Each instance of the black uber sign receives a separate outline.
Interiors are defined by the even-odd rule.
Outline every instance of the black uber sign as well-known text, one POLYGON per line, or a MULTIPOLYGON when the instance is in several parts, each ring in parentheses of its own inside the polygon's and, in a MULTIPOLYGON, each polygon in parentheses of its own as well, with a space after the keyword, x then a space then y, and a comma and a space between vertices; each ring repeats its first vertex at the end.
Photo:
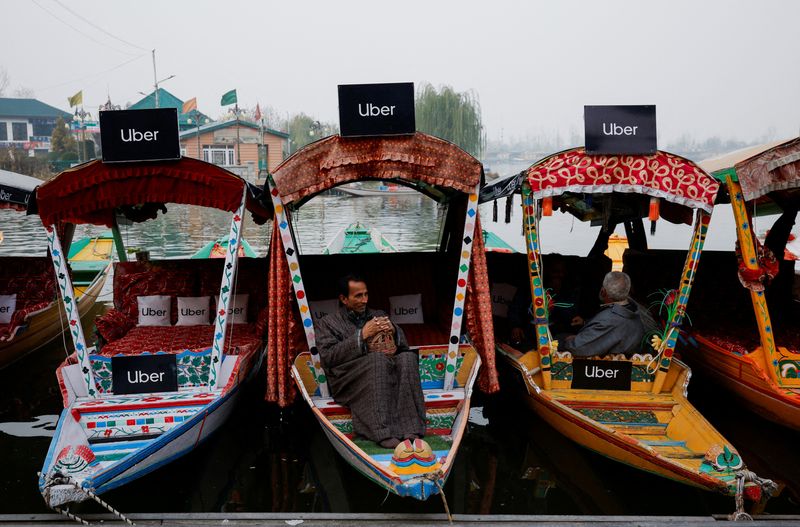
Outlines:
POLYGON ((413 134, 416 130, 414 106, 414 83, 389 83, 385 84, 338 85, 340 129, 343 137, 379 135, 392 135, 413 134))
POLYGON ((177 363, 175 354, 160 354, 156 355, 126 356, 112 357, 112 389, 115 394, 130 394, 160 392, 173 392, 178 390, 177 377, 177 363))
POLYGON ((627 361, 592 360, 582 359, 573 359, 573 375, 571 387, 577 389, 622 390, 629 390, 631 383, 632 363, 627 361))
POLYGON ((180 159, 180 150, 177 108, 160 108, 159 109, 104 111, 100 112, 100 122, 103 162, 174 160, 180 159))
POLYGON ((585 140, 585 149, 587 154, 654 154, 657 150, 656 119, 656 105, 643 105, 641 106, 584 106, 585 140))

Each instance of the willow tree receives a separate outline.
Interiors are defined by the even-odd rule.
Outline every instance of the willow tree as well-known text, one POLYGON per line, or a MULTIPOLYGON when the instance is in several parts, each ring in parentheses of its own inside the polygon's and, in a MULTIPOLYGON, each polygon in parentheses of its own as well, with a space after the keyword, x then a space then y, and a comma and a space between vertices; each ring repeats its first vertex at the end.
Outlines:
POLYGON ((438 89, 426 83, 417 90, 415 103, 416 125, 417 130, 433 135, 452 142, 476 157, 480 157, 483 151, 484 139, 480 104, 477 95, 472 92, 456 92, 452 87, 443 86, 438 89))

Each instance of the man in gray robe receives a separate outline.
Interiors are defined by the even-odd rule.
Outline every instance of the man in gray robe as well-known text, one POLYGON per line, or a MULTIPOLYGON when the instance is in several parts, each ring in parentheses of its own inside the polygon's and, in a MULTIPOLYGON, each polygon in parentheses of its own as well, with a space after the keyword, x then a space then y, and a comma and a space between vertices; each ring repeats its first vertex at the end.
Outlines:
POLYGON ((622 272, 612 271, 605 275, 599 297, 603 303, 601 311, 589 320, 577 334, 568 336, 558 348, 562 351, 568 351, 577 357, 602 356, 611 353, 622 353, 629 357, 641 351, 647 325, 656 326, 646 309, 629 298, 631 283, 629 276, 622 272))
POLYGON ((317 345, 334 400, 351 410, 354 433, 374 441, 385 448, 394 448, 401 440, 423 438, 425 431, 425 407, 419 374, 418 353, 409 349, 403 331, 389 320, 385 313, 368 307, 368 292, 365 280, 355 275, 347 275, 339 281, 339 311, 323 316, 317 323, 317 345), (390 352, 370 351, 367 343, 380 332, 392 333, 397 351, 390 352))

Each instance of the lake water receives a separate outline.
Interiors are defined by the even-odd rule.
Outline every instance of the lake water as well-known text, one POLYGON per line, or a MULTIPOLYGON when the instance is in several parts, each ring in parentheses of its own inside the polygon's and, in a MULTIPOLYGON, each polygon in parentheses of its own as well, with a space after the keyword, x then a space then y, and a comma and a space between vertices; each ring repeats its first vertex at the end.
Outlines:
MULTIPOLYGON (((213 437, 191 454, 103 497, 124 512, 238 511, 291 512, 443 512, 438 496, 424 502, 389 496, 340 459, 303 403, 282 411, 263 403, 263 384, 254 383, 243 395, 230 421, 213 437)), ((542 421, 511 394, 489 397, 476 396, 470 425, 445 492, 452 513, 535 514, 623 514, 704 515, 732 512, 733 499, 701 491, 623 466, 576 446, 542 421)), ((37 352, 0 373, 0 513, 46 513, 36 482, 62 402, 53 371, 66 355, 61 342, 37 352)), ((443 213, 434 202, 424 197, 356 198, 325 196, 310 201, 295 217, 300 248, 306 253, 320 253, 340 229, 356 219, 378 228, 400 250, 431 250, 437 243, 443 213)), ((723 394, 717 393, 706 379, 695 377, 689 389, 690 400, 738 449, 754 472, 786 483, 784 494, 767 505, 766 512, 774 514, 800 514, 800 435, 737 409, 723 394)), ((152 222, 121 227, 126 246, 150 250, 152 258, 188 257, 207 242, 227 234, 229 216, 218 211, 171 206, 168 214, 152 222)), ((0 212, 0 229, 5 233, 0 255, 45 254, 46 244, 39 219, 4 210, 0 212)), ((586 254, 598 230, 557 214, 542 221, 543 244, 546 252, 586 254)), ((730 213, 720 209, 713 219, 707 248, 730 251, 734 240, 730 213)), ((672 226, 662 221, 650 242, 653 247, 684 248, 689 244, 690 226, 672 226)), ((511 224, 491 223, 491 206, 482 206, 483 223, 516 248, 523 249, 518 206, 511 224)), ((259 254, 266 253, 270 227, 246 223, 243 234, 259 254)), ((101 233, 104 229, 79 227, 76 237, 101 233)), ((97 512, 94 504, 76 506, 77 512, 97 512)))

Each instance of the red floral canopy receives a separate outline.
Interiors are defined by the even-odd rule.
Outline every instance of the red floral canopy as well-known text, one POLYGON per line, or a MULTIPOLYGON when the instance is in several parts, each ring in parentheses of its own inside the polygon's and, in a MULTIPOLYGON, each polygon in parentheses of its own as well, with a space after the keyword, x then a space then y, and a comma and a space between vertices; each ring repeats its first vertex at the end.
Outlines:
MULTIPOLYGON (((185 157, 178 161, 107 164, 96 160, 65 171, 37 188, 36 197, 39 214, 45 226, 60 222, 83 223, 112 226, 116 207, 131 205, 173 203, 203 206, 234 212, 241 202, 246 182, 238 176, 215 165, 195 159, 185 157)), ((247 207, 256 217, 267 218, 272 213, 248 193, 247 207)))
POLYGON ((714 179, 692 162, 679 156, 660 151, 653 155, 588 155, 581 147, 554 154, 536 163, 527 171, 527 179, 536 198, 555 196, 568 192, 579 193, 608 193, 615 192, 643 194, 664 199, 674 203, 711 212, 719 185, 714 179))
POLYGON ((481 181, 482 167, 479 161, 466 152, 449 142, 417 131, 414 135, 375 137, 347 138, 335 135, 311 144, 294 154, 277 167, 273 174, 273 178, 285 204, 296 202, 328 189, 348 182, 371 179, 400 180, 423 183, 467 193, 472 192, 481 181))

